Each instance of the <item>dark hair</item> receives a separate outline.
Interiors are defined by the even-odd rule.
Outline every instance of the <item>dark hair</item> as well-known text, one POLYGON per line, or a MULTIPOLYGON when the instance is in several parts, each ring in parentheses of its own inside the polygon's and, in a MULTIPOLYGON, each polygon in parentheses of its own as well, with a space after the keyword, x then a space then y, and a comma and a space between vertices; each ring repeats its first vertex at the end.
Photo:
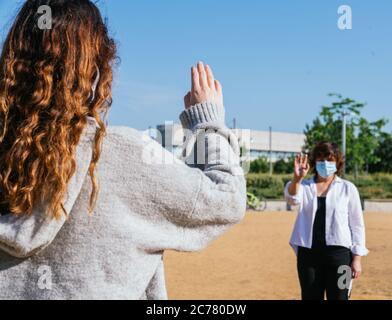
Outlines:
POLYGON ((316 163, 317 159, 329 159, 333 158, 336 162, 337 170, 337 175, 340 176, 342 175, 345 161, 344 157, 338 145, 338 144, 332 142, 326 141, 322 141, 317 144, 313 149, 310 155, 310 166, 313 172, 313 173, 317 174, 316 169, 316 163))

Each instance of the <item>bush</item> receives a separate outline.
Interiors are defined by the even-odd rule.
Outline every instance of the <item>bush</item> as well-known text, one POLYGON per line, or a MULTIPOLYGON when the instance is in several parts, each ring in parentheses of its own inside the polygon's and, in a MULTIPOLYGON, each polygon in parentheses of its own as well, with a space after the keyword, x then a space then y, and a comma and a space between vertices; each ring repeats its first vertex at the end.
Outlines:
POLYGON ((268 160, 265 158, 262 157, 255 160, 250 163, 250 173, 265 173, 269 172, 270 169, 268 160))
POLYGON ((264 197, 268 199, 278 199, 283 197, 283 190, 286 179, 287 181, 291 180, 287 176, 285 180, 283 175, 275 175, 271 176, 264 174, 249 174, 247 177, 247 183, 248 191, 259 197, 264 197))
MULTIPOLYGON (((248 191, 259 197, 263 197, 269 199, 284 199, 283 190, 286 183, 292 179, 292 174, 274 174, 272 177, 267 174, 257 174, 251 173, 247 175, 247 185, 248 191)), ((392 174, 385 174, 380 173, 376 174, 359 176, 358 179, 354 179, 354 176, 349 175, 345 178, 355 184, 359 190, 360 194, 363 199, 377 199, 381 200, 388 199, 392 199, 392 174)))
POLYGON ((274 173, 277 174, 288 174, 293 172, 293 165, 294 159, 287 160, 283 159, 280 159, 274 163, 274 173))
POLYGON ((354 176, 348 175, 346 179, 354 183, 357 187, 363 199, 392 199, 392 175, 383 173, 378 173, 374 174, 366 175, 361 175, 355 180, 354 176))

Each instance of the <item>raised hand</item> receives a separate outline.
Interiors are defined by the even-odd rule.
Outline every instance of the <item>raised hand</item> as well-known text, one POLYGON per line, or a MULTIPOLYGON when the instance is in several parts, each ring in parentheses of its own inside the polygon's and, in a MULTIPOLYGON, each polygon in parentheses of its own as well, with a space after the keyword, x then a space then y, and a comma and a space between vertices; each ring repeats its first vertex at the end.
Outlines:
POLYGON ((192 67, 192 88, 190 92, 184 97, 185 107, 189 108, 195 104, 207 102, 220 105, 223 105, 223 97, 222 88, 220 82, 214 78, 213 72, 209 66, 199 62, 197 67, 192 67))
POLYGON ((301 156, 303 155, 301 154, 297 154, 299 155, 296 155, 294 163, 294 177, 296 181, 299 181, 303 179, 308 173, 310 169, 310 166, 308 160, 308 155, 301 156))

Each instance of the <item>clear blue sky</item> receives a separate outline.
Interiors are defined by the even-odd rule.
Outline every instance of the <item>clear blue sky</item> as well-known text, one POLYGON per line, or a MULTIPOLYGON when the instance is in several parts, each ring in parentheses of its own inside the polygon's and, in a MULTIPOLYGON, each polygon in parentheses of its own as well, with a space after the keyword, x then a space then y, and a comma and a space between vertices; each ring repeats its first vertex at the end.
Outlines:
MULTIPOLYGON (((217 77, 223 84, 228 123, 236 116, 239 127, 266 130, 271 125, 275 130, 297 132, 302 132, 306 124, 313 120, 322 105, 331 102, 326 93, 336 92, 368 103, 364 113, 371 121, 383 117, 392 120, 392 0, 367 1, 361 0, 322 1, 306 0, 276 0, 272 1, 248 0, 218 0, 214 1, 202 0, 138 0, 98 0, 103 16, 108 18, 111 34, 117 41, 122 62, 115 75, 114 101, 109 124, 131 126, 142 129, 167 121, 176 121, 182 108, 182 97, 189 88, 190 66, 198 60, 208 62, 213 68, 217 77), (351 5, 353 12, 353 30, 342 31, 337 28, 338 7, 344 4, 351 5)), ((20 0, 0 0, 0 16, 1 38, 5 33, 4 23, 11 21, 20 0)), ((387 129, 392 132, 392 122, 387 129)))

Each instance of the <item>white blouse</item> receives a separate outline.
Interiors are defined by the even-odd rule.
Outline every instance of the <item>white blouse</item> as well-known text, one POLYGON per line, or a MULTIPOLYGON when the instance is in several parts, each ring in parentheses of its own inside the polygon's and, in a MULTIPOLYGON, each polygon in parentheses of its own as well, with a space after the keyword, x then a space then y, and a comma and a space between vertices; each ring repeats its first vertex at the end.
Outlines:
MULTIPOLYGON (((350 249, 353 254, 360 256, 366 256, 369 252, 365 244, 365 228, 360 197, 357 189, 354 184, 341 178, 336 176, 329 189, 326 199, 326 245, 342 246, 350 249)), ((299 205, 299 211, 291 238, 290 243, 297 255, 299 246, 307 248, 312 248, 313 226, 318 204, 317 199, 317 189, 315 180, 313 178, 308 180, 304 180, 301 184, 297 195, 291 196, 288 191, 291 181, 285 186, 285 198, 290 205, 299 205)))

